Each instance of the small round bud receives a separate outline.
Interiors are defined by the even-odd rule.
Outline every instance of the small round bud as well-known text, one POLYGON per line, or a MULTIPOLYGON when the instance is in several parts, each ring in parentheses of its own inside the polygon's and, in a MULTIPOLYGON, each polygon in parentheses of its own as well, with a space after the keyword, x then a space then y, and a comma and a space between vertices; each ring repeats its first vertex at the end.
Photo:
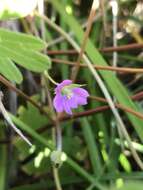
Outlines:
POLYGON ((61 158, 62 158, 62 152, 57 150, 56 150, 52 152, 50 157, 53 164, 56 168, 59 168, 62 164, 63 162, 61 158))

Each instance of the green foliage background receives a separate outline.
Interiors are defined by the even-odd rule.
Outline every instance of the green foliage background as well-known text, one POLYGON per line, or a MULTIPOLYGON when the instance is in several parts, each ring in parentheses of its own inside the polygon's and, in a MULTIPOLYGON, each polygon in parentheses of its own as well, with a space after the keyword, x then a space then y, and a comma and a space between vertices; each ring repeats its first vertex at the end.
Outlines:
MULTIPOLYGON (((53 166, 50 160, 50 154, 55 148, 55 142, 53 138, 53 131, 54 123, 53 121, 54 113, 49 102, 49 96, 54 97, 54 90, 55 86, 47 79, 45 73, 48 72, 53 79, 58 82, 70 78, 72 69, 69 65, 63 64, 65 60, 75 63, 77 60, 77 52, 71 55, 67 52, 74 48, 65 37, 71 38, 80 47, 84 37, 84 31, 81 25, 87 21, 92 1, 80 1, 64 0, 60 1, 56 0, 49 0, 44 2, 45 17, 36 14, 32 17, 21 18, 24 16, 18 13, 19 20, 12 20, 13 24, 16 22, 20 25, 19 32, 9 30, 9 29, 0 28, 0 72, 1 88, 4 93, 4 97, 7 97, 2 101, 9 112, 10 117, 17 127, 21 129, 28 137, 34 146, 31 148, 18 136, 14 134, 10 127, 6 127, 3 118, 1 119, 0 140, 0 189, 23 190, 60 189, 57 184, 58 179, 54 177, 53 166), (16 89, 20 89, 28 97, 19 94, 15 95, 16 99, 11 96, 13 92, 7 89, 14 85, 16 89), (8 80, 5 89, 3 77, 8 80), (62 54, 55 53, 62 50, 68 53, 62 54), (11 99, 6 96, 9 92, 11 99), (58 28, 53 24, 57 24, 58 28), (61 36, 64 37, 61 41, 61 36), (58 62, 62 64, 55 64, 58 62)), ((60 126, 62 130, 63 150, 65 158, 62 166, 57 170, 58 174, 59 182, 63 189, 111 190, 115 189, 128 190, 136 189, 141 190, 143 174, 137 163, 134 159, 130 150, 126 137, 121 139, 117 129, 118 124, 111 110, 100 109, 108 103, 90 99, 87 106, 74 110, 74 116, 65 118, 65 121, 60 121, 60 126)), ((110 94, 119 104, 128 109, 137 113, 137 115, 119 109, 120 116, 124 122, 134 148, 142 160, 143 148, 143 137, 142 96, 137 102, 130 97, 140 92, 142 94, 142 74, 138 73, 133 74, 121 73, 116 74, 112 71, 102 70, 98 70, 99 75, 103 81, 105 86, 110 94)), ((112 65, 112 52, 105 53, 98 50, 103 48, 112 46, 112 18, 113 16, 109 2, 105 2, 103 9, 99 8, 96 13, 100 15, 93 24, 91 33, 86 46, 85 53, 93 65, 100 66, 107 66, 112 65), (105 32, 104 24, 109 27, 105 32), (106 17, 103 17, 103 11, 106 17)), ((134 1, 123 1, 119 1, 118 29, 121 35, 118 41, 118 46, 127 45, 132 43, 143 44, 142 33, 142 19, 141 12, 135 11, 137 7, 141 7, 142 3, 134 1), (136 27, 136 32, 131 30, 128 34, 127 26, 130 21, 133 27, 136 27)), ((133 68, 142 68, 142 49, 127 49, 118 53, 118 66, 122 68, 126 67, 133 68)), ((105 98, 101 90, 101 86, 96 81, 88 67, 81 67, 77 79, 78 84, 86 84, 85 88, 89 91, 90 95, 101 98, 105 98)), ((3 19, 14 18, 8 14, 3 19)), ((2 21, 2 23, 7 25, 7 20, 2 21)))

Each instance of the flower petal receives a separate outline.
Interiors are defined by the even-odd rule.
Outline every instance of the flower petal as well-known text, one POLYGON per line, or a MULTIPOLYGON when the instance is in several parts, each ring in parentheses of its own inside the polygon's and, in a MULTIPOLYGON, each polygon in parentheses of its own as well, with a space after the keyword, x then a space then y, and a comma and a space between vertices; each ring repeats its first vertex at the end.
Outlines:
POLYGON ((87 103, 87 98, 89 95, 89 94, 85 89, 81 88, 75 88, 71 91, 73 92, 75 97, 76 97, 76 101, 78 105, 86 105, 87 103))
POLYGON ((78 96, 76 96, 77 101, 78 105, 86 105, 87 103, 87 98, 78 96))
POLYGON ((53 102, 54 108, 55 108, 57 112, 63 112, 64 108, 63 103, 63 97, 59 94, 57 94, 54 99, 53 102))
POLYGON ((64 109, 64 110, 67 114, 72 115, 71 107, 70 107, 68 98, 65 96, 64 99, 63 103, 64 109))
POLYGON ((57 88, 56 86, 55 91, 56 93, 60 93, 62 88, 65 86, 67 86, 71 84, 73 82, 70 80, 64 80, 64 81, 57 85, 57 88))
POLYGON ((71 86, 72 82, 71 80, 64 80, 64 81, 57 85, 57 88, 56 86, 55 91, 56 95, 53 101, 54 106, 57 112, 60 112, 65 111, 66 113, 71 115, 72 113, 72 108, 76 108, 80 105, 84 105, 87 104, 87 98, 89 95, 89 94, 85 89, 78 87, 76 87, 76 85, 71 86))
POLYGON ((71 91, 73 91, 73 93, 77 94, 79 96, 84 97, 88 97, 89 95, 89 94, 85 89, 81 88, 75 88, 71 91))
POLYGON ((69 100, 68 98, 68 103, 71 108, 77 108, 78 106, 77 100, 75 95, 73 94, 71 98, 69 100))

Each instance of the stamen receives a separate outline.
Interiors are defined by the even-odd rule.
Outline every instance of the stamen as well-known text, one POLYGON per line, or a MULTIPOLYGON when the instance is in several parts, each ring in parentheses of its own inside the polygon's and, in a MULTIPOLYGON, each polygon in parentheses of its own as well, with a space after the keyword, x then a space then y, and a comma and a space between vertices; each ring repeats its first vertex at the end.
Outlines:
POLYGON ((62 96, 63 95, 67 95, 65 96, 69 99, 71 99, 72 95, 73 95, 72 91, 68 86, 64 86, 61 91, 62 96))
POLYGON ((73 94, 74 93, 70 93, 66 95, 68 99, 71 99, 73 94))

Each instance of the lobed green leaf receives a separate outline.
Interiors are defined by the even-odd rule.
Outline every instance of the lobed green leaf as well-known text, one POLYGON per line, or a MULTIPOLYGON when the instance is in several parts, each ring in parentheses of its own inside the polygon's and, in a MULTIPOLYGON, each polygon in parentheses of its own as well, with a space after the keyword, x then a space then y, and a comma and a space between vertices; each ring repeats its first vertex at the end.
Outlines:
POLYGON ((23 78, 21 72, 19 70, 12 61, 8 58, 6 58, 0 57, 0 73, 5 76, 8 80, 18 83, 18 84, 22 82, 23 78))
POLYGON ((29 50, 29 48, 33 50, 41 50, 45 48, 46 48, 46 43, 43 42, 40 38, 32 36, 33 35, 29 35, 22 33, 18 32, 14 32, 1 28, 0 31, 0 43, 3 42, 6 44, 9 42, 9 43, 13 43, 13 47, 14 46, 21 44, 24 48, 28 48, 29 50))

